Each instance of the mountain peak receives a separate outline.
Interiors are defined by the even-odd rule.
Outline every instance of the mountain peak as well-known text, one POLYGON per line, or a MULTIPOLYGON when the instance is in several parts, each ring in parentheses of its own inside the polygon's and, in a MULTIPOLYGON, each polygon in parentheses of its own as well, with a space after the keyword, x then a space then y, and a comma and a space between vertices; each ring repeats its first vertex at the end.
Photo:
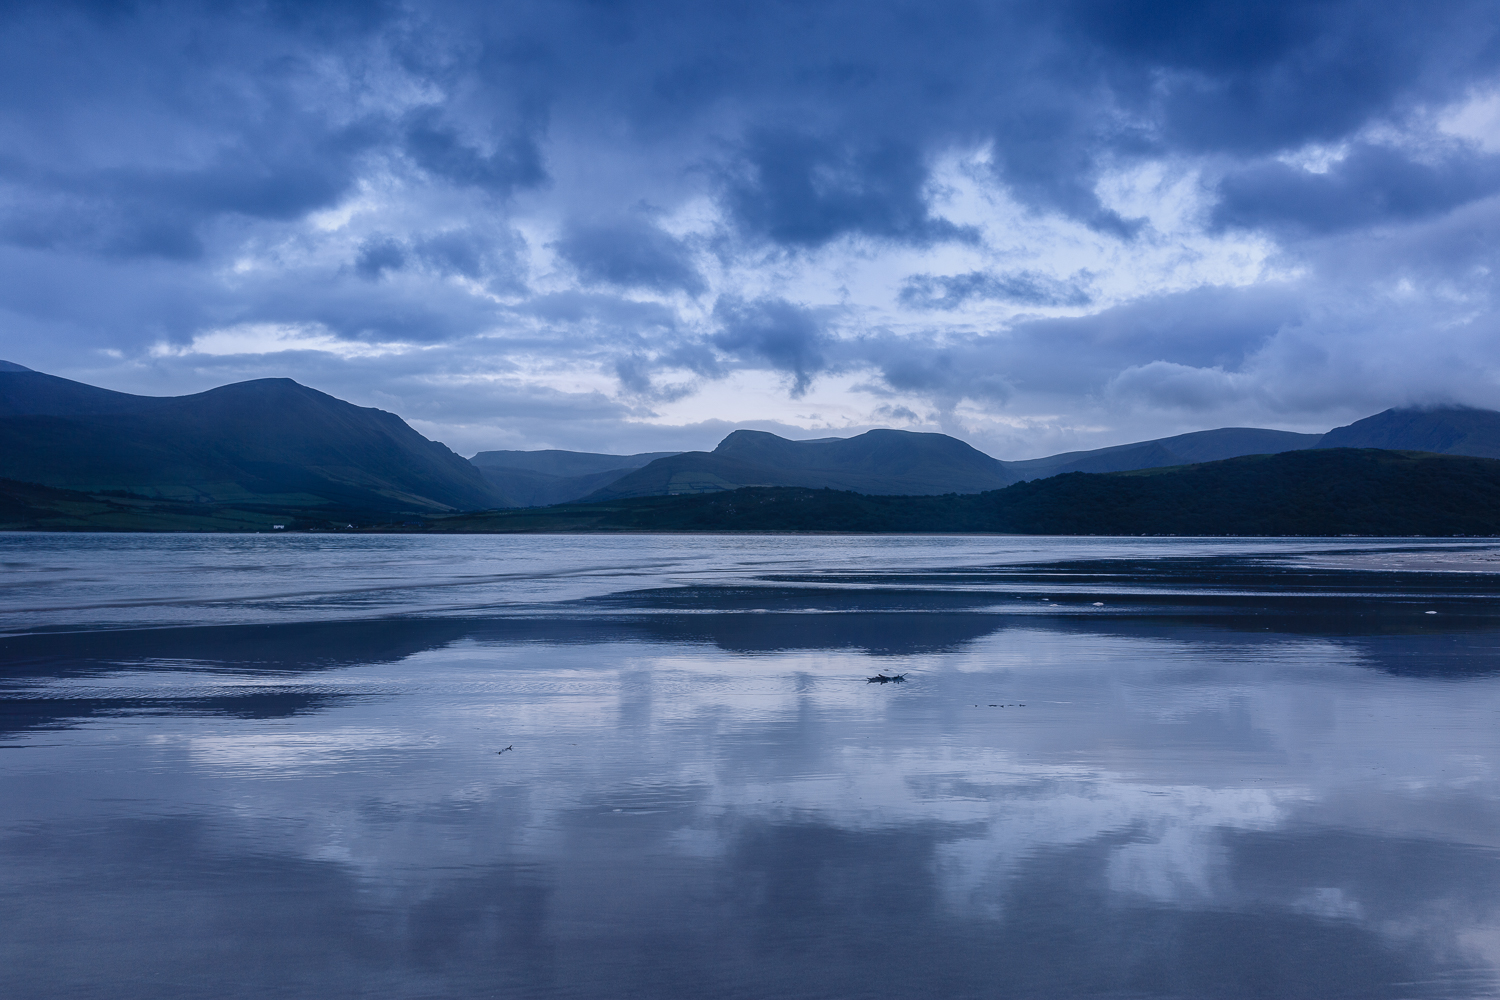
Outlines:
POLYGON ((18 373, 31 372, 35 371, 18 364, 0 359, 0 372, 18 373))
POLYGON ((1427 408, 1393 408, 1328 432, 1319 443, 1320 448, 1346 447, 1420 451, 1494 458, 1500 458, 1500 412, 1464 406, 1444 406, 1427 408))
POLYGON ((890 495, 911 494, 974 493, 1010 484, 1002 464, 961 441, 943 434, 881 429, 850 437, 797 442, 764 431, 738 430, 728 435, 713 452, 691 452, 657 460, 590 495, 594 499, 722 491, 749 485, 789 485, 890 495))

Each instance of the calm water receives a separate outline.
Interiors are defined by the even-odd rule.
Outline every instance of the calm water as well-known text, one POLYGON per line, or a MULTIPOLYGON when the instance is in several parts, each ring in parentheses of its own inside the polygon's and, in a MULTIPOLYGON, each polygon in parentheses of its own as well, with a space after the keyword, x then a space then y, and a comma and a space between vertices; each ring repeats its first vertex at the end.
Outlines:
POLYGON ((1500 994, 1500 546, 1487 541, 723 537, 109 536, 0 534, 0 993, 8 997, 1480 997, 1500 994))

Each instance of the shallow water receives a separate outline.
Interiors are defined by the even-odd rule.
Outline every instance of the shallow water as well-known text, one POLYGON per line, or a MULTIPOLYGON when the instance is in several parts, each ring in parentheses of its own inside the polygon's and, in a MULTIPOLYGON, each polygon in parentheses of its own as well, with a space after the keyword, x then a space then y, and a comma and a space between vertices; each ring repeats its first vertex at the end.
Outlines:
POLYGON ((1489 541, 762 537, 88 536, 0 534, 0 992, 7 996, 998 997, 1478 997, 1500 993, 1500 547, 1489 541))

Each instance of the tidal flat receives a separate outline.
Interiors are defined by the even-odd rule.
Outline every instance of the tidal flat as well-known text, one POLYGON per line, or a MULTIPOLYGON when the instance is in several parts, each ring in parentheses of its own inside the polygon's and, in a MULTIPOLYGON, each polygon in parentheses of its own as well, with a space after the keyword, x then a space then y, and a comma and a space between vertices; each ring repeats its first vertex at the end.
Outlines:
POLYGON ((1494 540, 955 537, 130 535, 0 533, 0 994, 15 997, 1275 997, 1491 997, 1500 991, 1500 549, 1494 540))

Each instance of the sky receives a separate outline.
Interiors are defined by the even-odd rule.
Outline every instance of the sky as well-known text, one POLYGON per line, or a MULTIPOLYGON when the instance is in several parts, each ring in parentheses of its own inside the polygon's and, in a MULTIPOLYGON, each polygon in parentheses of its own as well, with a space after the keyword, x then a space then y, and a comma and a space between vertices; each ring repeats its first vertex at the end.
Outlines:
POLYGON ((9 2, 0 9, 0 359, 121 391, 174 396, 251 378, 288 377, 359 404, 390 410, 457 451, 552 448, 622 453, 710 448, 737 426, 802 438, 852 435, 877 426, 951 434, 1005 460, 1229 425, 1321 431, 1394 406, 1500 404, 1500 11, 1489 2, 1177 2, 1173 0, 617 2, 9 2))

